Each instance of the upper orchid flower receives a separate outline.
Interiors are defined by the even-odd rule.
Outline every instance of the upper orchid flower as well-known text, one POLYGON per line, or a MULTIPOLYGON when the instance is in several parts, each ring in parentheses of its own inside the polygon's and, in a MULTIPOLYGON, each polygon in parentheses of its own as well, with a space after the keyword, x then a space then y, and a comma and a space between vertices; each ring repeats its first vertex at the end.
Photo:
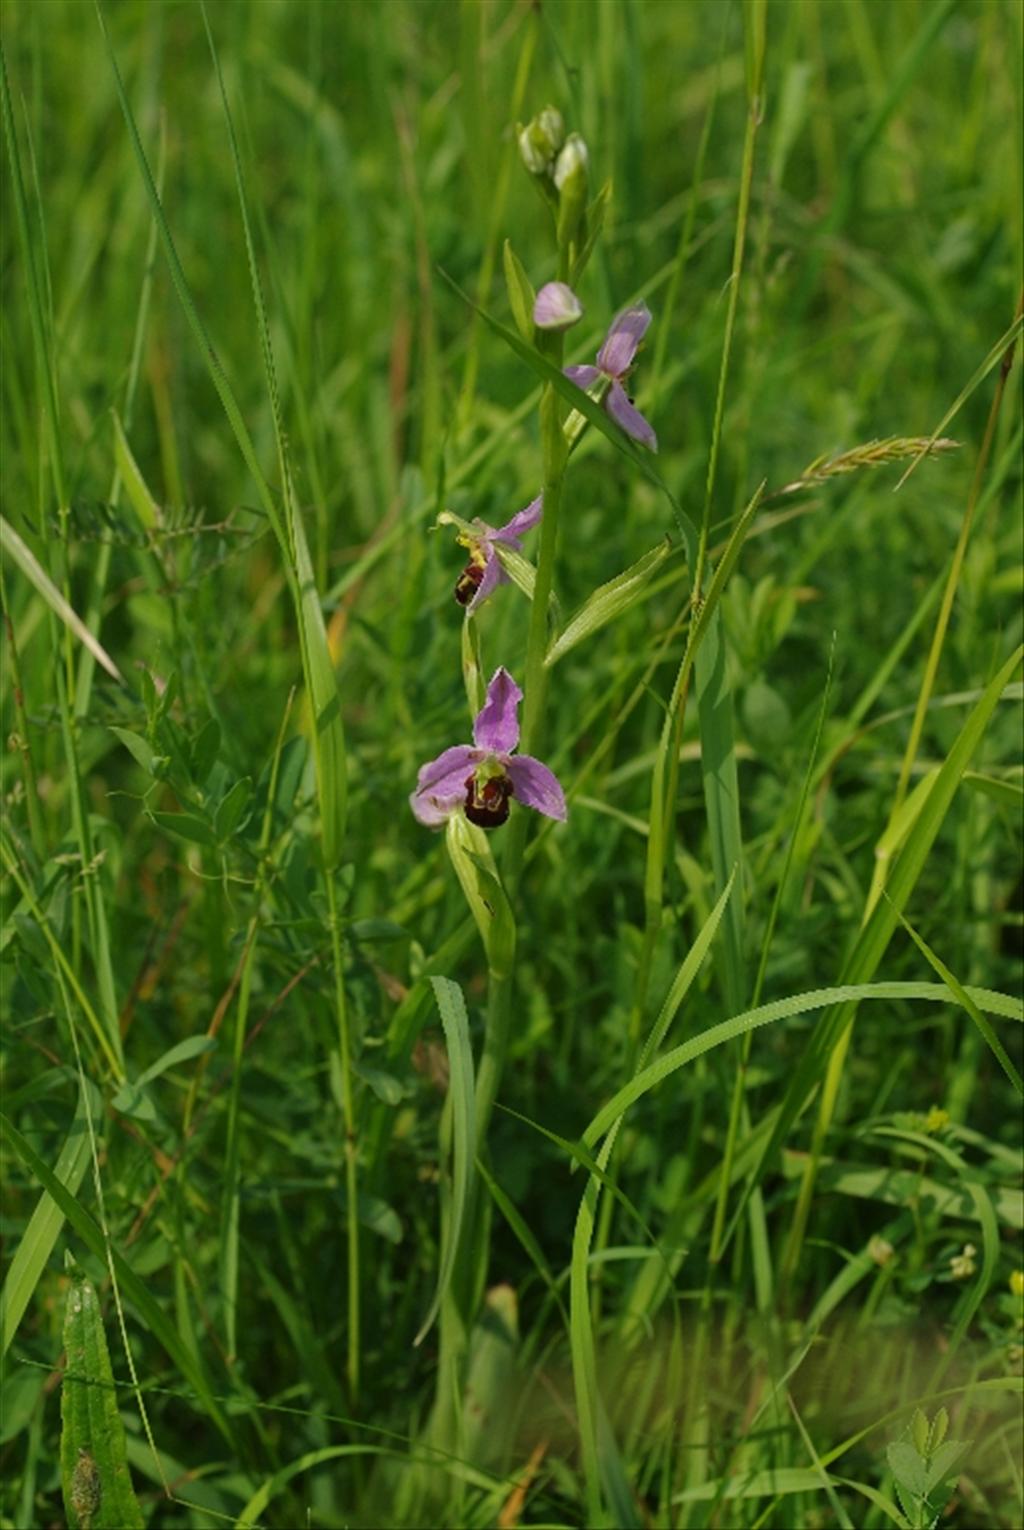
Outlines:
POLYGON ((610 384, 604 403, 607 412, 628 435, 657 452, 657 439, 653 428, 631 402, 622 385, 632 366, 641 341, 651 321, 651 314, 645 303, 622 311, 610 327, 596 359, 596 365, 578 365, 565 368, 565 375, 586 391, 602 378, 610 384))
POLYGON ((437 828, 462 806, 469 820, 485 828, 497 827, 508 819, 510 796, 553 819, 564 821, 567 815, 563 789, 549 768, 531 756, 512 756, 519 739, 518 706, 523 694, 506 669, 499 666, 488 687, 486 700, 473 725, 474 746, 464 745, 450 747, 420 769, 416 789, 409 797, 413 812, 420 822, 437 828))
POLYGON ((542 514, 542 496, 539 496, 502 527, 495 529, 478 519, 472 523, 473 535, 465 530, 459 537, 458 541, 469 549, 469 561, 456 583, 454 593, 456 601, 472 612, 488 597, 499 584, 509 581, 494 547, 494 543, 503 543, 518 552, 522 551, 520 537, 538 523, 542 514))

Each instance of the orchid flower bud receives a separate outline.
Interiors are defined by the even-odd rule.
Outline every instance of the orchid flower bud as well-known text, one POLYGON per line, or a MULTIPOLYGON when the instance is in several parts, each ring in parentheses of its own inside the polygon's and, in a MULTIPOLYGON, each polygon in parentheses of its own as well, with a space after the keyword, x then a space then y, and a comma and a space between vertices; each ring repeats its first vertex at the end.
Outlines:
POLYGON ((565 140, 565 132, 563 120, 556 108, 548 106, 535 116, 525 128, 520 130, 519 137, 520 154, 527 169, 531 174, 538 176, 548 174, 557 155, 565 140))
POLYGON ((583 309, 577 296, 568 285, 562 282, 554 281, 544 285, 536 296, 533 312, 534 324, 542 330, 559 331, 569 328, 582 317, 583 309))
POLYGON ((588 169, 589 157, 585 142, 579 134, 571 133, 558 155, 553 174, 554 183, 559 193, 559 205, 558 226, 560 243, 574 238, 585 212, 588 194, 588 169))

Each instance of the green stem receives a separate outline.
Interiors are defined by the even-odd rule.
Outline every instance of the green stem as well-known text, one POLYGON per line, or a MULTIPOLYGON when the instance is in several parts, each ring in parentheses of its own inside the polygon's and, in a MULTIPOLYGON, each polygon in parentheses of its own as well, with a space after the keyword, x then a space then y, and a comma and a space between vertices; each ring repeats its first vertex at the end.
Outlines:
MULTIPOLYGON (((1008 377, 1012 364, 1016 342, 1012 341, 1003 359, 972 481, 964 517, 948 575, 919 694, 889 820, 891 825, 904 800, 919 746, 926 712, 930 701, 974 517, 1008 377)), ((1018 302, 1015 318, 1019 318, 1024 310, 1024 292, 1018 302)))
POLYGON ((487 1129, 498 1089, 506 1055, 511 1014, 511 1002, 513 983, 513 974, 499 975, 491 971, 488 977, 488 1004, 485 1025, 484 1047, 476 1077, 476 1127, 477 1141, 483 1151, 487 1129))
POLYGON ((334 974, 343 1113, 345 1122, 345 1163, 348 1291, 347 1296, 348 1325, 347 1372, 350 1397, 353 1404, 358 1396, 360 1379, 360 1298, 359 1275, 360 1266, 357 1152, 358 1148, 351 1055, 351 1032, 345 992, 341 937, 335 877, 332 870, 326 870, 325 876, 328 904, 334 974))
POLYGON ((17 725, 17 750, 21 754, 29 829, 33 850, 41 863, 46 857, 46 838, 38 787, 21 677, 20 662, 14 628, 2 566, 0 561, 0 602, 3 608, 11 667, 12 687, 17 725))

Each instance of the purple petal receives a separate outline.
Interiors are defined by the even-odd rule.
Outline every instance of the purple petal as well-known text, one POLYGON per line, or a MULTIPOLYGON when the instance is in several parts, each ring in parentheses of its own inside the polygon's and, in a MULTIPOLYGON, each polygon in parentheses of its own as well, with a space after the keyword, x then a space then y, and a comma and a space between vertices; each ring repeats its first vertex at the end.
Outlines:
POLYGON ((518 549, 518 539, 527 531, 533 528, 541 520, 543 508, 543 496, 539 495, 529 505, 519 512, 506 524, 491 534, 492 540, 500 541, 514 546, 518 549))
POLYGON ((600 371, 596 366, 588 365, 574 365, 563 369, 564 375, 585 391, 596 383, 601 375, 600 371))
POLYGON ((440 825, 465 798, 466 780, 482 757, 480 750, 464 745, 451 747, 421 768, 418 775, 416 790, 410 796, 412 811, 420 822, 433 827, 440 825))
POLYGON ((541 762, 529 756, 514 756, 506 762, 505 767, 513 785, 515 800, 559 821, 565 821, 567 812, 563 790, 553 772, 541 762))
POLYGON ((620 378, 633 363, 639 344, 651 321, 651 314, 644 303, 625 310, 615 319, 598 354, 597 364, 601 371, 614 378, 620 378))
POLYGON ((495 673, 488 687, 486 703, 474 722, 474 741, 478 749, 493 754, 504 754, 514 749, 519 737, 517 710, 523 694, 503 665, 495 673))
POLYGON ((657 438, 653 429, 643 416, 630 402, 620 382, 613 382, 605 401, 607 412, 628 435, 657 453, 657 438))
POLYGON ((567 284, 556 281, 545 284, 536 295, 533 311, 533 319, 536 326, 542 329, 558 331, 569 328, 582 317, 583 309, 577 296, 567 284))
POLYGON ((471 600, 466 608, 468 612, 473 612, 490 596, 500 583, 508 581, 508 577, 501 565, 497 556, 490 547, 487 547, 483 575, 471 600))

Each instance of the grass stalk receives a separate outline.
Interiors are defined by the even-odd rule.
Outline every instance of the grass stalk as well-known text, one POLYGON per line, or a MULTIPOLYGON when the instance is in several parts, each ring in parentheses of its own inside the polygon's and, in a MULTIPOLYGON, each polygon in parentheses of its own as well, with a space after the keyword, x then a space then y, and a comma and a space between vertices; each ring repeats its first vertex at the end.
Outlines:
POLYGON ((33 752, 31 733, 25 703, 18 648, 2 560, 0 560, 0 603, 3 609, 11 671, 12 690, 17 727, 16 740, 12 741, 21 757, 23 780, 30 838, 37 859, 42 863, 46 854, 46 835, 33 752))
MULTIPOLYGON (((890 827, 905 798, 920 744, 926 714, 932 695, 982 485, 1017 344, 1013 339, 1003 356, 969 492, 967 504, 945 584, 894 797, 889 820, 890 827)), ((1021 293, 1014 319, 1019 320, 1024 309, 1024 293, 1021 293)))

